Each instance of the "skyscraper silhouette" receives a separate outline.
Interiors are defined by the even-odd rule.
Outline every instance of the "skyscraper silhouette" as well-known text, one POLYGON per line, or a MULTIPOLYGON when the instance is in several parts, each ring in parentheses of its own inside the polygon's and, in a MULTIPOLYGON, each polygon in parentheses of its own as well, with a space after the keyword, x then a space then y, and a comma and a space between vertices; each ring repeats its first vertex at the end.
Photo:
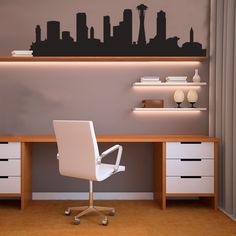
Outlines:
POLYGON ((47 24, 47 40, 52 42, 59 41, 60 39, 60 22, 58 21, 48 21, 47 24))
POLYGON ((190 43, 193 43, 194 41, 194 35, 193 28, 191 28, 190 31, 190 43))
POLYGON ((103 31, 104 29, 103 36, 103 40, 106 45, 109 41, 111 36, 111 30, 110 17, 108 16, 104 16, 103 21, 104 21, 103 23, 104 27, 103 31))
POLYGON ((90 30, 90 39, 94 39, 94 27, 91 27, 90 30))
POLYGON ((163 11, 161 11, 157 13, 157 29, 156 34, 159 40, 163 41, 166 40, 166 19, 165 12, 163 11))
POLYGON ((77 33, 77 37, 76 39, 77 43, 84 44, 88 39, 88 28, 86 22, 86 13, 77 13, 77 18, 76 27, 77 33))
POLYGON ((35 29, 36 41, 36 42, 40 42, 41 40, 41 29, 39 25, 37 25, 35 29))
POLYGON ((124 24, 123 22, 124 28, 123 26, 124 36, 124 40, 127 45, 132 45, 132 10, 130 9, 125 9, 123 13, 123 20, 124 24))
POLYGON ((146 44, 145 30, 144 23, 145 15, 145 11, 147 8, 148 7, 143 4, 142 4, 138 6, 137 5, 137 9, 139 12, 140 25, 139 29, 138 44, 140 46, 145 46, 146 44))
POLYGON ((122 53, 122 54, 126 52, 127 54, 127 49, 130 47, 132 47, 132 11, 129 9, 125 9, 123 13, 123 21, 120 21, 118 26, 113 26, 113 37, 111 37, 111 44, 110 44, 112 47, 118 49, 116 50, 117 52, 115 53, 122 53))
POLYGON ((189 34, 189 42, 187 42, 182 45, 182 51, 184 54, 185 55, 189 56, 193 54, 198 56, 202 55, 206 55, 206 49, 202 49, 202 45, 200 43, 196 42, 194 42, 194 32, 192 28, 191 27, 189 34))
POLYGON ((62 34, 62 40, 68 42, 73 42, 73 38, 70 36, 70 32, 68 31, 63 31, 62 34))

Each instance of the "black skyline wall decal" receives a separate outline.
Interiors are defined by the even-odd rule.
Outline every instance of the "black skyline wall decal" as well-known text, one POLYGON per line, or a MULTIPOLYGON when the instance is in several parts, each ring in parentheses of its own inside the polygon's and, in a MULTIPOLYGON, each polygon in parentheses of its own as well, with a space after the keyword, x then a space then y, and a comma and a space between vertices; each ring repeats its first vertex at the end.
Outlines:
POLYGON ((185 42, 182 47, 178 46, 178 42, 179 38, 176 36, 169 38, 166 37, 166 13, 163 11, 157 12, 156 25, 156 36, 147 42, 145 34, 145 15, 148 7, 143 4, 136 7, 139 13, 139 32, 137 42, 134 42, 132 36, 132 9, 125 9, 123 13, 123 19, 117 26, 113 26, 111 33, 111 29, 110 16, 103 16, 103 42, 99 39, 95 38, 95 34, 93 26, 89 30, 86 22, 87 18, 86 13, 77 13, 76 18, 76 41, 71 37, 69 31, 63 31, 61 36, 60 33, 60 21, 47 21, 47 38, 44 40, 41 39, 41 28, 38 24, 35 29, 36 41, 30 46, 34 56, 206 56, 206 49, 202 49, 202 45, 198 42, 194 42, 194 32, 192 28, 190 29, 189 42, 185 42))

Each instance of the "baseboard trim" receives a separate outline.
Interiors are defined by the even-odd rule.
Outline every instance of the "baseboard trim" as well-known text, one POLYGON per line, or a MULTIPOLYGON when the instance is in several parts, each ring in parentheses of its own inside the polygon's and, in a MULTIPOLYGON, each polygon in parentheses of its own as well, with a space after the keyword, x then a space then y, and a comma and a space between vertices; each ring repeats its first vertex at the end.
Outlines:
MULTIPOLYGON (((151 192, 95 192, 94 195, 94 199, 97 200, 153 200, 153 193, 151 192)), ((33 197, 32 195, 33 200, 86 200, 89 198, 89 194, 85 192, 33 192, 33 197)))
POLYGON ((234 221, 236 221, 236 217, 233 215, 226 212, 223 208, 219 207, 217 208, 230 218, 234 221))

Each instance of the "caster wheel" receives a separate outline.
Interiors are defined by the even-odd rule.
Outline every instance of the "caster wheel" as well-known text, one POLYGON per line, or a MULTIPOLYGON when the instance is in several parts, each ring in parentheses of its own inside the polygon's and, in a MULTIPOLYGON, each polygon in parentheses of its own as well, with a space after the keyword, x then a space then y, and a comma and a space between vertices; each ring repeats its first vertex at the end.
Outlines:
POLYGON ((107 226, 109 222, 106 216, 105 218, 102 222, 103 227, 104 226, 107 226))
POLYGON ((79 225, 80 223, 80 219, 79 218, 75 218, 74 223, 75 225, 79 225))
POLYGON ((71 210, 67 209, 69 210, 65 210, 64 214, 67 216, 69 216, 71 214, 71 210))
POLYGON ((109 214, 110 216, 114 216, 115 214, 115 209, 111 209, 113 210, 110 210, 109 214))

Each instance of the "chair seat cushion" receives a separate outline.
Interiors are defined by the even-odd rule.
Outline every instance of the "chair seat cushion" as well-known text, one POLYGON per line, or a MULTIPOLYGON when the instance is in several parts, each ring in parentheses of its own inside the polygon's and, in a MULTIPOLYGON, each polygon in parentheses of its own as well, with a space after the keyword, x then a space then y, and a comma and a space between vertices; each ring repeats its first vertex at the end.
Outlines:
POLYGON ((109 177, 110 176, 118 172, 125 171, 125 166, 119 166, 118 170, 115 172, 114 173, 115 167, 115 165, 110 164, 106 164, 102 163, 98 165, 97 164, 96 169, 97 181, 102 181, 109 177))

